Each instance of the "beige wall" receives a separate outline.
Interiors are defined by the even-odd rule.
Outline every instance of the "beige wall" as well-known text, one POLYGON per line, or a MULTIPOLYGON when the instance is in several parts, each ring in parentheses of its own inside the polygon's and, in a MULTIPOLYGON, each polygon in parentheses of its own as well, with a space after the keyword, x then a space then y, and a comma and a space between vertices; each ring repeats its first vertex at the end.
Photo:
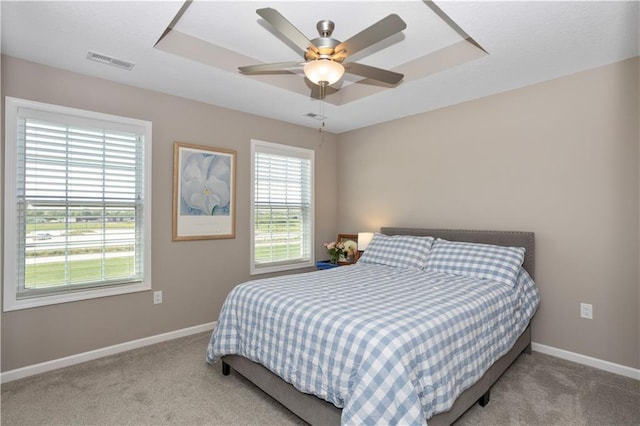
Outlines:
POLYGON ((250 138, 314 148, 316 155, 316 212, 316 252, 322 257, 322 242, 333 239, 337 232, 359 232, 389 225, 535 230, 537 241, 537 278, 543 301, 534 323, 534 341, 632 367, 640 368, 639 268, 640 218, 639 60, 635 59, 467 103, 339 135, 320 135, 317 131, 2 56, 2 94, 153 121, 153 288, 163 291, 164 303, 153 306, 150 292, 2 313, 2 372, 8 370, 215 320, 226 294, 237 283, 248 279, 249 145, 250 138), (172 243, 171 238, 172 143, 176 141, 230 148, 238 151, 237 228, 236 239, 172 243), (579 302, 594 304, 593 321, 578 318, 579 302), (341 184, 334 178, 339 171, 341 184))
POLYGON ((533 340, 538 343, 594 357, 634 368, 640 368, 639 260, 639 59, 626 61, 451 107, 341 134, 338 145, 340 180, 338 203, 340 207, 340 229, 347 231, 375 230, 381 226, 422 226, 535 231, 536 235, 536 278, 541 294, 541 305, 534 321, 533 340), (579 319, 579 302, 593 303, 594 320, 579 319))
POLYGON ((316 174, 316 253, 322 257, 322 243, 336 237, 336 136, 301 127, 85 76, 8 57, 2 57, 2 96, 10 96, 153 121, 152 289, 163 291, 163 304, 153 306, 151 291, 4 313, 1 317, 2 372, 13 369, 170 331, 215 321, 225 297, 231 288, 238 283, 249 279, 249 195, 250 139, 255 138, 272 142, 301 146, 315 150, 316 170, 322 170, 322 175, 316 174), (238 153, 236 239, 181 242, 171 242, 173 141, 234 149, 238 153))

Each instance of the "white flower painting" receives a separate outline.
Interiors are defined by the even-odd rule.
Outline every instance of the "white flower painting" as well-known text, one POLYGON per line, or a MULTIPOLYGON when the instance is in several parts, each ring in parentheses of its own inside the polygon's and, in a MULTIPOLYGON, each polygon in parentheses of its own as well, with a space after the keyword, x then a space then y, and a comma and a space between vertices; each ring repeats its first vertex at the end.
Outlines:
POLYGON ((235 151, 180 143, 175 142, 174 147, 174 206, 173 241, 186 240, 220 238, 235 238, 235 213, 234 209, 235 201, 235 151))
POLYGON ((226 156, 194 152, 184 156, 181 175, 181 215, 227 215, 231 212, 229 208, 230 198, 230 158, 226 156))

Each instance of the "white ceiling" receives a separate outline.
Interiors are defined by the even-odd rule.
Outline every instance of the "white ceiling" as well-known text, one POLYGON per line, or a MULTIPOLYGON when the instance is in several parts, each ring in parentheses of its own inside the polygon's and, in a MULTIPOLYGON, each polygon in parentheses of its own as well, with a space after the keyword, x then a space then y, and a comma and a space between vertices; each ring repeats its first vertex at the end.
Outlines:
POLYGON ((309 127, 319 127, 320 121, 307 117, 307 113, 325 114, 326 130, 337 133, 474 99, 640 55, 640 5, 638 1, 616 2, 569 1, 563 2, 477 1, 473 2, 439 1, 434 2, 459 28, 448 25, 422 1, 366 1, 230 2, 195 0, 169 33, 203 42, 198 58, 188 52, 189 46, 163 48, 164 41, 153 47, 182 6, 182 1, 140 1, 83 2, 73 1, 5 1, 1 3, 1 48, 3 54, 143 88, 154 90, 309 127), (332 19, 336 25, 333 37, 343 41, 391 13, 397 13, 407 24, 406 31, 347 59, 405 73, 405 80, 393 88, 367 85, 350 76, 346 77, 341 89, 323 102, 311 99, 302 75, 246 76, 239 73, 236 67, 263 62, 297 61, 301 58, 254 12, 261 7, 274 7, 310 39, 318 37, 314 24, 320 19, 332 19), (86 60, 88 50, 136 63, 130 71, 86 60), (450 60, 452 48, 466 44, 464 32, 487 52, 476 49, 463 60, 450 60))

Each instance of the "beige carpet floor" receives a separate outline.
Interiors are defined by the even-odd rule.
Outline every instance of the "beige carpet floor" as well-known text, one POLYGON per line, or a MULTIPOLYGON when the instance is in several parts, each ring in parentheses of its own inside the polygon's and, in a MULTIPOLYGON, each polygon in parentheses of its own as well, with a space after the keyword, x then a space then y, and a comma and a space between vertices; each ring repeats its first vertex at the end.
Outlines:
MULTIPOLYGON (((209 333, 202 333, 23 379, 3 384, 1 391, 0 421, 2 425, 293 425, 304 423, 251 384, 234 373, 226 377, 222 376, 220 365, 209 366, 203 361, 209 333)), ((485 408, 475 405, 455 425, 640 425, 640 382, 534 352, 530 355, 522 355, 492 389, 490 402, 485 408)))

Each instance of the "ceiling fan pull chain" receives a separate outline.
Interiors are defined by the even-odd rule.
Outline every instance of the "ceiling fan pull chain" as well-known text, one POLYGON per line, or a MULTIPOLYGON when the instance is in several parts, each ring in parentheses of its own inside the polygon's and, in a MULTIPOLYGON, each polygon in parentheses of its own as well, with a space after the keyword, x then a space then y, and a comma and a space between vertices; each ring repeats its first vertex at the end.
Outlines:
MULTIPOLYGON (((324 114, 324 107, 323 96, 319 101, 319 113, 320 117, 325 117, 324 114)), ((319 129, 318 129, 320 133, 324 132, 325 124, 324 118, 321 123, 321 125, 319 129)))

